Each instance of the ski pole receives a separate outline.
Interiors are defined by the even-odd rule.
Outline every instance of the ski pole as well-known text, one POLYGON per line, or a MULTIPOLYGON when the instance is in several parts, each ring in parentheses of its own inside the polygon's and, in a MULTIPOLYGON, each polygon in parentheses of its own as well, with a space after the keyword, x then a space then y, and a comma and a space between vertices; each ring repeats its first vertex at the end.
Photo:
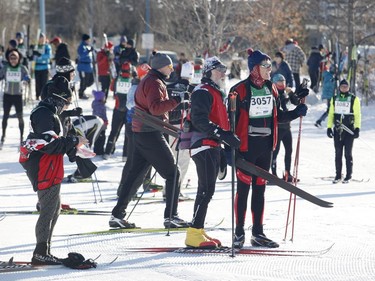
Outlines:
MULTIPOLYGON (((235 148, 232 147, 231 150, 232 165, 231 174, 231 195, 232 203, 231 201, 232 213, 231 212, 232 220, 232 238, 231 253, 230 257, 235 257, 234 243, 235 231, 234 233, 235 224, 234 220, 235 212, 234 214, 235 202, 234 204, 235 198, 235 169, 236 171, 235 162, 235 148)), ((231 129, 234 134, 235 132, 235 123, 236 105, 236 101, 237 93, 234 92, 230 94, 230 113, 231 129)))
MULTIPOLYGON (((146 188, 144 188, 144 189, 140 196, 137 200, 135 204, 129 214, 126 220, 128 221, 133 212, 143 196, 145 192, 149 190, 150 186, 152 181, 156 176, 157 171, 155 169, 155 171, 151 178, 150 177, 150 181, 146 184, 146 188)), ((150 168, 151 170, 151 167, 150 168)))

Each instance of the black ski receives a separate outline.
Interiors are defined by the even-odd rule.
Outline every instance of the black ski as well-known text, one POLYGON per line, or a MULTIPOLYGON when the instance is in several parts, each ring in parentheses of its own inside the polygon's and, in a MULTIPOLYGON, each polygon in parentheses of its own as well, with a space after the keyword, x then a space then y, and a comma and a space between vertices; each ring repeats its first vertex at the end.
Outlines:
MULTIPOLYGON (((61 213, 59 214, 66 215, 103 215, 107 216, 111 214, 111 212, 110 211, 90 210, 68 209, 61 209, 61 213)), ((2 214, 3 215, 29 215, 40 214, 40 212, 36 210, 32 211, 33 210, 23 210, 15 211, 11 210, 9 211, 1 211, 0 218, 2 214)))
MULTIPOLYGON (((360 183, 366 183, 370 181, 370 178, 365 178, 355 179, 355 178, 350 180, 351 182, 360 183)), ((325 181, 331 181, 331 183, 334 179, 334 177, 332 176, 324 176, 320 177, 314 177, 315 179, 319 179, 325 181)))
POLYGON ((273 175, 261 168, 243 159, 236 159, 236 167, 244 170, 249 173, 262 178, 268 181, 272 184, 274 184, 300 197, 310 202, 319 206, 328 208, 333 207, 333 203, 322 200, 303 190, 273 175))

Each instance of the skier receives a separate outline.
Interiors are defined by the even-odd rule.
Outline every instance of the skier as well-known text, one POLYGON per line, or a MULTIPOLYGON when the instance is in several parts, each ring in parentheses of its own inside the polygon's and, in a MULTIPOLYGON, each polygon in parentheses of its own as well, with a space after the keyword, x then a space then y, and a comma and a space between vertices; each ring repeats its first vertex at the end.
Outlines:
POLYGON ((39 100, 42 92, 43 87, 45 86, 48 80, 49 76, 49 65, 51 57, 51 45, 47 44, 46 37, 44 33, 40 33, 39 38, 38 45, 35 46, 33 53, 35 64, 35 68, 34 72, 36 89, 36 99, 39 100))
POLYGON ((0 80, 5 79, 5 85, 3 97, 3 108, 4 112, 2 122, 2 134, 0 142, 0 148, 2 147, 5 140, 6 134, 7 124, 11 107, 14 106, 16 110, 16 114, 19 123, 20 139, 21 143, 23 140, 24 125, 23 114, 23 82, 30 83, 29 73, 26 67, 21 64, 21 54, 16 50, 12 50, 8 55, 8 63, 4 67, 0 69, 0 80))
MULTIPOLYGON (((278 123, 278 139, 276 148, 273 152, 272 159, 272 164, 271 169, 273 175, 277 176, 277 156, 280 149, 281 142, 283 143, 285 151, 284 162, 285 166, 285 170, 283 178, 289 182, 293 182, 293 177, 290 171, 291 166, 292 148, 293 141, 292 140, 292 136, 290 122, 283 123, 278 123)), ((276 86, 280 100, 279 106, 283 112, 288 112, 287 103, 290 101, 293 105, 298 105, 299 100, 295 98, 294 92, 288 87, 286 87, 286 80, 284 76, 280 74, 275 74, 272 79, 272 83, 276 86)), ((303 91, 309 91, 306 89, 302 90, 303 91)))
POLYGON ((57 36, 51 40, 50 43, 51 44, 55 47, 55 51, 54 60, 56 64, 60 59, 64 57, 68 59, 71 59, 70 54, 68 49, 68 45, 65 43, 61 41, 63 40, 59 37, 57 36))
MULTIPOLYGON (((130 165, 130 170, 126 177, 121 179, 121 192, 116 205, 113 209, 111 218, 109 222, 110 227, 134 228, 135 224, 127 222, 123 219, 126 213, 125 211, 129 201, 135 193, 133 185, 141 172, 145 174, 150 163, 162 177, 166 179, 166 207, 164 211, 164 227, 171 228, 187 227, 187 222, 178 217, 177 209, 180 186, 178 185, 180 174, 178 166, 175 166, 175 160, 168 144, 165 138, 161 132, 143 123, 141 120, 133 118, 132 124, 134 147, 132 152, 133 156, 131 163, 128 159, 126 164, 130 165)), ((179 96, 169 99, 167 93, 165 81, 173 71, 173 66, 171 58, 167 55, 159 53, 154 53, 151 62, 151 69, 146 76, 141 81, 137 88, 135 95, 135 103, 137 108, 150 114, 168 120, 168 112, 179 104, 184 99, 179 96)))
POLYGON ((316 46, 312 46, 311 49, 310 54, 307 60, 308 71, 310 78, 311 83, 310 84, 310 89, 311 89, 316 93, 318 92, 319 86, 320 66, 320 64, 323 59, 320 52, 316 46))
POLYGON ((120 56, 123 50, 125 50, 126 46, 127 38, 125 35, 122 35, 120 38, 120 43, 114 47, 114 61, 116 69, 116 72, 119 73, 121 67, 120 60, 120 56))
POLYGON ((134 45, 135 45, 135 43, 133 39, 128 39, 126 43, 125 44, 125 49, 121 52, 119 60, 121 66, 124 62, 129 61, 133 66, 137 66, 139 62, 139 54, 136 49, 134 45))
POLYGON ((29 68, 28 62, 29 64, 28 56, 28 52, 27 47, 24 42, 24 34, 21 32, 17 32, 16 34, 17 48, 20 53, 22 56, 21 63, 27 68, 29 68))
POLYGON ((91 41, 90 36, 86 34, 82 34, 82 40, 77 50, 78 56, 78 60, 77 69, 79 73, 80 80, 79 97, 81 99, 88 99, 88 96, 84 93, 87 87, 90 87, 94 83, 93 64, 94 48, 90 45, 91 41))
MULTIPOLYGON (((125 61, 122 65, 118 76, 116 77, 114 85, 115 106, 113 110, 110 135, 109 134, 103 157, 106 161, 115 150, 115 145, 119 136, 121 130, 126 120, 127 106, 127 95, 132 85, 132 81, 131 76, 134 71, 132 66, 129 61, 125 61)), ((126 135, 125 138, 126 141, 126 135)), ((126 150, 126 148, 123 149, 126 150)))
POLYGON ((191 225, 188 229, 186 235, 185 244, 190 247, 213 248, 221 246, 221 242, 217 239, 209 237, 204 230, 204 224, 209 203, 215 191, 215 184, 219 171, 221 155, 221 143, 223 142, 235 148, 239 148, 240 140, 230 130, 230 126, 224 102, 225 76, 227 68, 217 57, 206 58, 203 69, 203 77, 200 84, 194 90, 191 96, 191 107, 190 120, 184 128, 190 127, 189 131, 192 132, 190 151, 191 156, 196 165, 196 169, 198 177, 198 186, 197 193, 194 205, 194 211, 191 225))
POLYGON ((289 64, 291 68, 292 71, 295 84, 294 84, 296 88, 300 85, 300 68, 302 67, 306 60, 306 56, 302 49, 298 46, 297 42, 295 41, 291 38, 290 38, 286 40, 285 45, 283 49, 283 51, 285 54, 285 59, 289 64))
POLYGON ((331 99, 327 124, 327 136, 330 138, 334 137, 335 157, 336 176, 333 181, 334 185, 342 180, 342 161, 343 151, 345 152, 346 166, 346 175, 342 183, 349 183, 352 177, 353 165, 353 160, 352 151, 354 139, 359 137, 359 135, 361 124, 361 107, 359 98, 350 92, 350 88, 347 80, 343 79, 339 85, 339 93, 331 99))
POLYGON ((86 144, 87 140, 83 137, 70 136, 66 137, 60 136, 61 132, 61 124, 58 115, 71 104, 72 93, 67 80, 63 77, 58 77, 48 89, 48 97, 37 105, 33 110, 30 117, 30 133, 21 147, 20 154, 20 162, 26 170, 28 178, 32 184, 33 188, 37 193, 40 204, 40 213, 35 230, 37 244, 36 245, 31 262, 34 265, 58 265, 62 262, 50 253, 52 234, 60 213, 60 192, 61 182, 63 178, 63 155, 67 153, 75 147, 86 144), (54 167, 54 169, 49 169, 49 167, 54 167))
MULTIPOLYGON (((268 171, 271 163, 272 151, 276 147, 277 139, 278 122, 287 122, 302 116, 306 116, 307 108, 305 104, 300 104, 292 111, 282 112, 278 105, 280 101, 276 87, 270 81, 271 64, 270 57, 259 50, 255 51, 248 49, 248 66, 250 74, 248 78, 233 86, 229 93, 237 93, 236 104, 236 124, 235 133, 239 136, 241 143, 237 156, 242 158, 268 171)), ((266 181, 260 177, 252 176, 241 169, 237 169, 237 191, 235 201, 236 227, 235 231, 234 244, 235 248, 242 248, 245 241, 245 234, 244 227, 248 196, 250 188, 252 184, 251 210, 253 222, 251 242, 252 246, 279 247, 277 243, 266 237, 263 230, 264 197, 266 181)), ((301 86, 296 91, 296 95, 299 99, 307 95, 305 91, 300 92, 301 86)))

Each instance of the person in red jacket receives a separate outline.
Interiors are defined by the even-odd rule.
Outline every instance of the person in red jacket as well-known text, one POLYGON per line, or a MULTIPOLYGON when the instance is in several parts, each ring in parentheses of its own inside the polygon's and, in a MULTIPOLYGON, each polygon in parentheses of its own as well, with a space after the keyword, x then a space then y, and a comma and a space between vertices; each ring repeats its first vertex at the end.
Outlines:
POLYGON ((62 111, 66 110, 71 103, 72 95, 68 80, 64 77, 58 76, 48 88, 48 96, 35 107, 30 116, 30 125, 31 131, 26 140, 22 145, 20 149, 20 162, 25 169, 28 177, 34 189, 37 193, 40 205, 40 214, 35 229, 37 243, 33 255, 31 263, 34 265, 58 265, 62 263, 54 256, 50 252, 52 234, 60 212, 60 188, 64 173, 63 164, 63 156, 75 148, 88 143, 86 138, 79 136, 61 136, 62 132, 62 127, 59 115, 62 111))
POLYGON ((109 40, 102 49, 97 53, 98 75, 99 82, 101 83, 101 91, 105 93, 105 98, 107 99, 111 81, 110 68, 111 61, 112 63, 114 59, 113 48, 113 43, 109 40))
MULTIPOLYGON (((141 175, 145 175, 151 164, 166 181, 166 207, 164 211, 164 226, 167 228, 176 228, 187 227, 187 222, 178 217, 177 211, 178 199, 180 188, 180 170, 178 166, 176 171, 175 159, 167 141, 162 132, 152 127, 147 125, 137 118, 132 119, 133 142, 134 148, 132 152, 132 158, 126 162, 124 169, 129 172, 123 174, 120 184, 120 194, 116 205, 113 209, 111 218, 109 222, 110 227, 131 228, 135 227, 135 223, 130 223, 123 219, 126 214, 125 210, 130 200, 135 194, 138 187, 134 187, 134 184, 141 175)), ((167 54, 155 53, 151 59, 151 69, 145 77, 140 82, 135 93, 135 108, 157 117, 168 122, 168 112, 177 106, 185 98, 179 95, 169 98, 165 81, 174 70, 171 58, 167 54)))
MULTIPOLYGON (((276 146, 277 142, 278 122, 287 122, 306 114, 307 108, 305 104, 301 103, 292 111, 283 112, 280 108, 280 101, 277 89, 270 80, 270 75, 272 66, 270 57, 259 50, 255 51, 248 49, 248 65, 250 73, 248 78, 233 86, 229 93, 236 95, 236 122, 235 133, 242 140, 236 157, 240 157, 258 166, 267 171, 270 169, 272 153, 276 146)), ((245 233, 244 228, 248 197, 250 189, 250 185, 252 186, 251 207, 251 213, 253 221, 251 243, 254 246, 260 246, 274 248, 280 245, 265 236, 263 229, 264 199, 266 181, 262 178, 254 176, 241 169, 237 169, 236 173, 237 177, 237 191, 235 199, 235 205, 236 225, 234 241, 235 248, 242 248, 245 241, 245 233)), ((308 90, 299 86, 296 91, 296 95, 300 99, 308 94, 308 90)))
POLYGON ((209 203, 215 191, 215 184, 219 171, 221 156, 221 143, 223 142, 235 148, 239 147, 240 141, 230 130, 230 126, 224 102, 225 79, 225 75, 227 68, 216 56, 206 59, 203 69, 203 77, 200 84, 194 90, 191 96, 190 124, 184 128, 189 127, 192 133, 191 140, 190 153, 192 158, 195 163, 198 177, 198 187, 194 207, 193 219, 191 225, 188 229, 186 235, 185 244, 190 247, 205 248, 215 248, 221 246, 220 240, 209 237, 204 230, 204 223, 209 203))

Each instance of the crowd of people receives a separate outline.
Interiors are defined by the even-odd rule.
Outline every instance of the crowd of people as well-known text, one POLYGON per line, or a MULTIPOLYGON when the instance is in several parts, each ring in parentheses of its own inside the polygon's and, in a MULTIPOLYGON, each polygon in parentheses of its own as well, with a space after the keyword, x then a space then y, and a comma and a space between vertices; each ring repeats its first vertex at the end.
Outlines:
MULTIPOLYGON (((33 264, 61 264, 61 260, 55 257, 50 251, 52 233, 60 212, 60 188, 64 175, 62 156, 68 155, 70 162, 77 162, 77 170, 68 180, 91 175, 97 167, 87 158, 97 154, 106 160, 114 153, 115 145, 123 126, 125 130, 123 157, 125 163, 117 192, 118 198, 109 220, 109 226, 113 228, 135 228, 136 224, 126 220, 126 209, 152 168, 165 180, 165 207, 163 215, 165 228, 187 228, 185 243, 187 247, 214 248, 222 246, 220 240, 209 236, 204 229, 205 218, 209 209, 209 203, 215 192, 215 185, 219 174, 226 170, 227 163, 234 163, 227 150, 236 150, 235 157, 243 159, 277 175, 277 155, 282 142, 285 148, 285 166, 283 178, 287 181, 296 183, 291 173, 292 137, 289 122, 307 114, 307 107, 304 101, 309 92, 305 84, 300 82, 301 67, 307 62, 311 90, 317 91, 322 80, 323 94, 327 101, 327 111, 317 122, 318 126, 328 116, 327 137, 334 138, 336 174, 333 184, 342 180, 342 155, 345 148, 346 174, 343 183, 350 182, 353 170, 352 146, 354 138, 358 138, 361 124, 360 100, 349 89, 348 81, 343 79, 335 95, 335 62, 323 54, 323 49, 313 48, 308 59, 296 41, 288 38, 284 47, 274 53, 274 59, 262 51, 249 49, 247 55, 248 78, 238 81, 227 94, 225 86, 227 67, 218 57, 198 58, 190 62, 182 52, 177 70, 168 54, 154 51, 148 63, 140 64, 134 40, 122 35, 118 46, 107 40, 100 50, 93 48, 90 35, 84 34, 78 48, 77 69, 73 65, 67 45, 58 36, 48 43, 45 34, 40 33, 38 43, 29 52, 23 42, 23 34, 18 32, 15 40, 11 40, 0 69, 0 79, 5 79, 1 144, 5 141, 7 122, 11 107, 15 105, 20 131, 20 162, 25 169, 39 200, 40 216, 36 225, 37 242, 32 259, 33 264), (182 219, 178 213, 179 194, 182 181, 186 173, 190 158, 194 161, 198 179, 198 186, 191 220, 182 219), (30 61, 33 61, 33 71, 35 82, 35 99, 40 101, 30 114, 31 131, 24 140, 23 99, 24 84, 30 81, 30 61), (77 97, 84 100, 89 99, 85 92, 91 85, 96 84, 91 116, 84 115, 80 106, 68 111, 76 90, 72 84, 77 71, 80 82, 77 97), (177 131, 184 131, 184 139, 174 139, 159 128, 136 116, 137 112, 152 116, 175 126, 177 131), (108 119, 105 105, 111 90, 114 94, 115 102, 112 118, 108 119), (166 83, 175 69, 178 74, 175 83, 166 83), (49 81, 51 59, 54 67, 54 77, 49 81), (90 146, 95 152, 87 156, 86 146, 90 146), (109 125, 111 129, 106 141, 106 129, 109 125), (50 171, 51 165, 58 168, 50 171), (50 44, 54 46, 54 56, 50 44), (84 130, 83 121, 88 129, 84 130)), ((273 248, 279 244, 265 235, 263 227, 266 180, 238 168, 236 172, 237 190, 234 198, 236 223, 233 243, 235 248, 242 248, 245 243, 245 223, 249 194, 251 188, 251 208, 252 225, 250 245, 273 248)))

